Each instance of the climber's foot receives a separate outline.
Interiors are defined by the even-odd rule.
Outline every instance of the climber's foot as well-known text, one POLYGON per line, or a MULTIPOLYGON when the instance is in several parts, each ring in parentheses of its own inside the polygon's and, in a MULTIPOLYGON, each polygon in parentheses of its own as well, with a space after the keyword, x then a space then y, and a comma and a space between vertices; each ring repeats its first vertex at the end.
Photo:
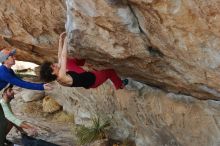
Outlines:
POLYGON ((128 79, 124 79, 123 81, 122 79, 122 86, 119 88, 122 89, 128 84, 129 80, 128 79))

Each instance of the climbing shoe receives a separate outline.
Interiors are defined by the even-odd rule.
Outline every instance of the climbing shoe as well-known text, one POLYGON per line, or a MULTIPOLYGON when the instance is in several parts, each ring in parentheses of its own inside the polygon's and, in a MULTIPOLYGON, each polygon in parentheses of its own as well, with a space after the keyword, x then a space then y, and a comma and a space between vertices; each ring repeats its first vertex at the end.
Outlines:
POLYGON ((123 81, 122 79, 122 84, 120 88, 121 89, 123 89, 128 83, 129 82, 128 79, 124 79, 123 81))
POLYGON ((126 86, 128 83, 129 82, 128 79, 123 79, 125 80, 122 80, 123 85, 126 86))

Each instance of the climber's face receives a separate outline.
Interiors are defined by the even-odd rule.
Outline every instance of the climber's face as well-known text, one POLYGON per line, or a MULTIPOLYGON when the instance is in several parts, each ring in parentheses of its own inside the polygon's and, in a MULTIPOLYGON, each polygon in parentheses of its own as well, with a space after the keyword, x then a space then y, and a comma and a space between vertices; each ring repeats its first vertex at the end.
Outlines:
POLYGON ((15 64, 15 59, 16 59, 14 55, 10 55, 5 61, 4 64, 7 64, 11 66, 15 64))
POLYGON ((59 67, 57 63, 55 63, 51 65, 52 70, 53 70, 52 74, 55 75, 57 75, 59 72, 59 67))
POLYGON ((16 49, 11 50, 8 48, 6 48, 0 51, 0 62, 4 64, 5 65, 10 68, 11 66, 15 64, 15 61, 16 57, 15 59, 16 49))

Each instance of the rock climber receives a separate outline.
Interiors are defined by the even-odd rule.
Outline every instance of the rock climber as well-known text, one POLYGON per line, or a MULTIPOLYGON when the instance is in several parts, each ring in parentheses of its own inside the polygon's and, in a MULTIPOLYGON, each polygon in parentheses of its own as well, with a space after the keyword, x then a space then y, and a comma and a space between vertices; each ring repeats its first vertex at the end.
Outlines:
POLYGON ((83 66, 85 64, 85 60, 83 59, 67 58, 67 38, 63 32, 60 36, 59 40, 58 59, 58 63, 54 63, 50 62, 47 61, 42 64, 40 70, 40 78, 46 82, 50 82, 56 80, 58 81, 58 83, 64 86, 73 87, 83 87, 87 89, 91 88, 95 88, 99 86, 105 82, 106 80, 110 79, 114 85, 115 89, 123 89, 128 83, 128 79, 121 80, 114 70, 112 69, 106 69, 98 71, 86 71, 82 68, 79 66, 83 66))

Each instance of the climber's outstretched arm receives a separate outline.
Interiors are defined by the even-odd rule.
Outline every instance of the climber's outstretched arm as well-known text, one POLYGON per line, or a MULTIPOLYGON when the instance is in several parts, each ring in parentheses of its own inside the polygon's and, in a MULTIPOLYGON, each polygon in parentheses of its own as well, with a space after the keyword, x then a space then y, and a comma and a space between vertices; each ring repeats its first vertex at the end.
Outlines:
POLYGON ((66 69, 67 55, 67 45, 68 47, 67 42, 67 38, 66 36, 63 42, 63 45, 61 54, 60 59, 60 64, 59 77, 63 77, 66 76, 66 69))
POLYGON ((59 41, 58 54, 58 64, 60 67, 61 63, 61 56, 63 48, 64 40, 66 36, 66 32, 62 32, 64 33, 61 33, 59 37, 59 41))

